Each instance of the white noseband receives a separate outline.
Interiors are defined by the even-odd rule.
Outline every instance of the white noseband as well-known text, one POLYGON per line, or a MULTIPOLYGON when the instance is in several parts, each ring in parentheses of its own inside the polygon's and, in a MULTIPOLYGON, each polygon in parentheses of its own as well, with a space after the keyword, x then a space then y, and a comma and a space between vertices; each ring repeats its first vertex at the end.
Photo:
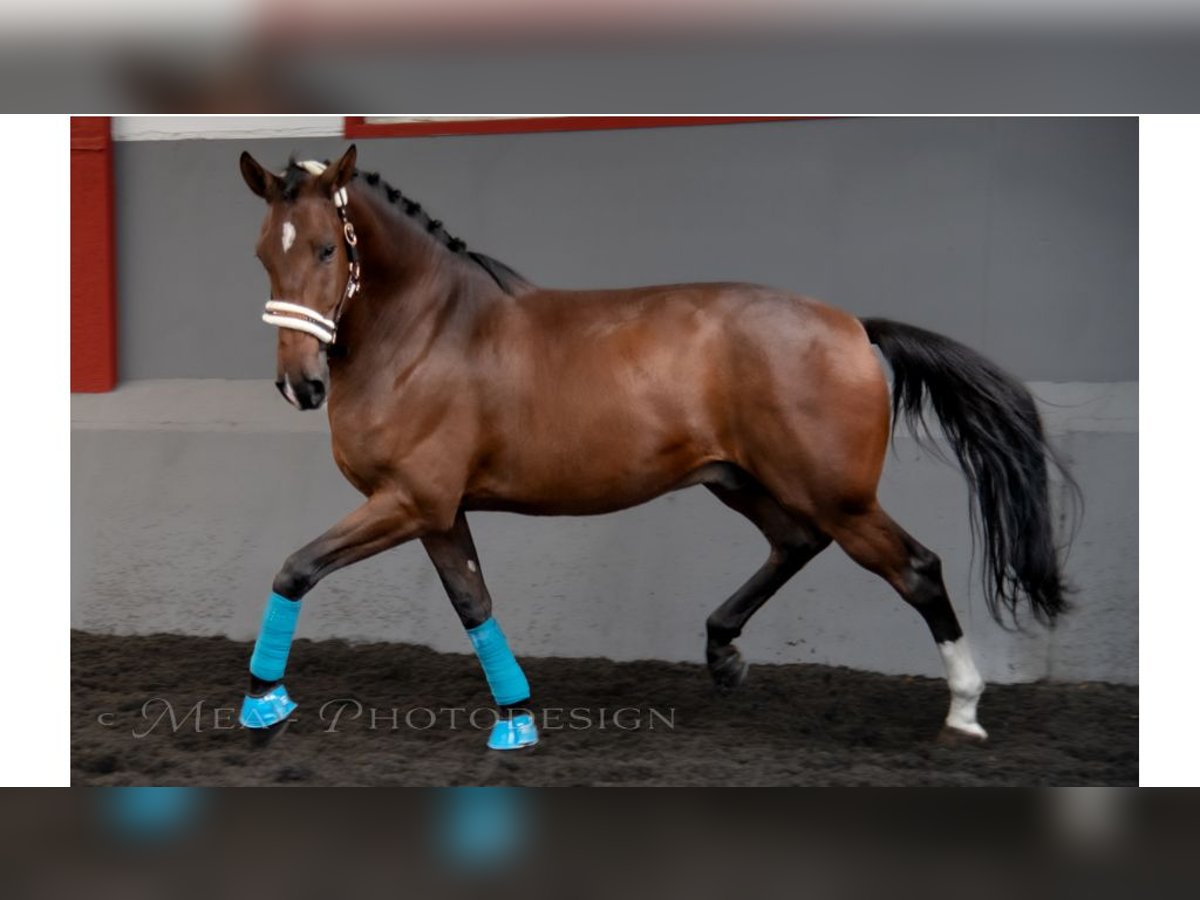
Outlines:
POLYGON ((270 325, 304 332, 327 344, 333 344, 336 336, 336 323, 313 310, 298 304, 277 300, 269 300, 265 306, 265 311, 262 316, 262 321, 270 325))

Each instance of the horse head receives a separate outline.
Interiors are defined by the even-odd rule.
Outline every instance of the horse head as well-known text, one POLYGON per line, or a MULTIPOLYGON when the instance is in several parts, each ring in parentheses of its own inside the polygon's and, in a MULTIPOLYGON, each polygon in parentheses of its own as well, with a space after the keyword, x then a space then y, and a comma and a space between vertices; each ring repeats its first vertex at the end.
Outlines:
POLYGON ((319 408, 325 402, 329 385, 327 349, 336 343, 337 323, 345 303, 358 289, 357 239, 347 216, 347 185, 355 171, 356 150, 353 145, 334 163, 327 165, 310 161, 291 165, 282 176, 268 171, 245 151, 240 158, 241 173, 251 191, 268 202, 268 209, 256 245, 256 254, 268 273, 272 295, 262 319, 279 328, 276 385, 284 397, 300 410, 319 408))

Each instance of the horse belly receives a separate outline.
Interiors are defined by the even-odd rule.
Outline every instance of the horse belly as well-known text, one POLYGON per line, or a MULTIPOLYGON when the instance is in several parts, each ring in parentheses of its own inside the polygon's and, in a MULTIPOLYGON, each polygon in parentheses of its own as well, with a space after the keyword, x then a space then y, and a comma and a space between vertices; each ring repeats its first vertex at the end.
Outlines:
POLYGON ((699 417, 683 415, 681 397, 659 397, 656 402, 631 397, 621 404, 611 392, 602 404, 565 404, 556 411, 548 410, 520 426, 486 469, 469 499, 492 508, 547 515, 582 515, 613 511, 638 505, 686 484, 694 472, 720 456, 699 417))

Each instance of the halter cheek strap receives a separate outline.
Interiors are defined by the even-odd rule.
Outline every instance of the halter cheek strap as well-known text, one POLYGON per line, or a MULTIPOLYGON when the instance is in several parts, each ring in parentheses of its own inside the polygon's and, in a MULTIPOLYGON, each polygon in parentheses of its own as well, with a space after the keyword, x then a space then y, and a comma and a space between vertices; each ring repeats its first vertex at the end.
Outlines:
MULTIPOLYGON (((349 264, 349 270, 344 292, 329 317, 311 308, 286 300, 270 299, 265 305, 262 321, 270 325, 306 333, 329 345, 336 343, 338 325, 346 303, 361 289, 361 269, 357 246, 357 236, 347 214, 348 191, 343 187, 335 191, 332 198, 342 226, 349 264)), ((298 164, 314 175, 320 175, 326 168, 324 164, 310 160, 298 164)))

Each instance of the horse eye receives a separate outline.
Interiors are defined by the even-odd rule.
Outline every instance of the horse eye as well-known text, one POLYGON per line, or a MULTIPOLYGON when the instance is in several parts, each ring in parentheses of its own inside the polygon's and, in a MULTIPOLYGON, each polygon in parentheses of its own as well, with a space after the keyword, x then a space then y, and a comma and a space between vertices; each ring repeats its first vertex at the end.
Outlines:
POLYGON ((319 260, 322 262, 327 262, 333 258, 335 251, 335 246, 331 244, 326 244, 320 248, 318 252, 319 260))

